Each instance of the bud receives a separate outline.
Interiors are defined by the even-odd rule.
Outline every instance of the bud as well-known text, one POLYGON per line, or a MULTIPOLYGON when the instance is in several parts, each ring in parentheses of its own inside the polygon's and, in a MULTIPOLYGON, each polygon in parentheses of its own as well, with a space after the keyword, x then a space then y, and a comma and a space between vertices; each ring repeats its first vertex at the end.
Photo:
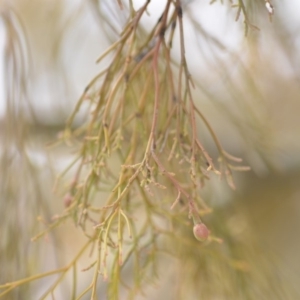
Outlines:
POLYGON ((70 206, 73 200, 73 196, 69 193, 67 193, 64 198, 63 200, 64 204, 64 205, 66 208, 70 206))
POLYGON ((194 226, 193 231, 194 235, 197 240, 202 242, 206 241, 210 233, 210 232, 204 223, 199 223, 195 225, 194 226))

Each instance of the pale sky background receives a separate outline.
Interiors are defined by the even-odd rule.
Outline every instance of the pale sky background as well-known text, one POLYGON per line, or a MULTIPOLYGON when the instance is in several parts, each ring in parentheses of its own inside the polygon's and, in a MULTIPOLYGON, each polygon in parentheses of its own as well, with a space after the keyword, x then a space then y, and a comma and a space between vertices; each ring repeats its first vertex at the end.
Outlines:
MULTIPOLYGON (((223 42, 228 48, 237 50, 241 46, 241 42, 245 39, 242 28, 243 28, 242 19, 238 22, 234 22, 235 11, 232 9, 232 22, 228 17, 228 6, 217 3, 213 5, 208 5, 209 1, 199 0, 189 1, 188 7, 185 8, 193 13, 194 16, 198 18, 205 29, 223 42)), ((278 14, 284 16, 283 21, 293 30, 300 29, 300 0, 276 1, 272 0, 275 8, 274 20, 278 14)), ((0 117, 4 115, 5 111, 5 90, 4 86, 5 82, 4 65, 3 57, 6 40, 6 32, 1 19, 0 24, 0 117)), ((143 22, 148 28, 149 24, 154 24, 157 20, 164 4, 164 1, 158 0, 152 0, 148 9, 150 16, 143 19, 143 22)), ((39 100, 37 104, 39 109, 44 110, 49 110, 49 105, 53 104, 53 95, 46 95, 41 91, 36 91, 42 94, 37 96, 39 100)), ((82 74, 78 74, 77 81, 82 80, 81 84, 79 83, 76 93, 80 94, 84 86, 88 80, 83 80, 80 76, 88 76, 90 69, 80 70, 82 74)), ((185 25, 186 36, 186 40, 189 44, 193 43, 193 36, 190 34, 188 21, 185 25)), ((197 57, 190 68, 191 70, 203 67, 201 64, 201 57, 197 57)), ((144 2, 144 0, 134 0, 138 9, 144 2)), ((295 36, 296 44, 300 49, 300 36, 295 36)), ((95 52, 95 57, 88 59, 95 61, 97 55, 95 52)), ((267 13, 266 9, 266 18, 268 18, 267 13)), ((75 71, 74 76, 77 75, 75 71)))

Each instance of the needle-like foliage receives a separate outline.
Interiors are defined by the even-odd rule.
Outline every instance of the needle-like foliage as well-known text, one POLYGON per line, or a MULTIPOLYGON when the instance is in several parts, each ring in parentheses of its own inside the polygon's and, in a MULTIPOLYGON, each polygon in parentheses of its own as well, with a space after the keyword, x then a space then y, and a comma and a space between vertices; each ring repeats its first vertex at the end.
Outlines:
MULTIPOLYGON (((180 270, 169 276, 176 282, 176 292, 172 291, 173 299, 224 299, 262 299, 269 283, 273 285, 274 295, 283 295, 283 291, 277 281, 266 279, 272 271, 265 267, 263 276, 259 270, 259 260, 255 260, 255 245, 245 246, 245 240, 251 240, 252 236, 244 217, 228 205, 223 211, 219 207, 213 208, 202 189, 216 178, 225 179, 229 186, 235 190, 232 171, 248 171, 249 167, 241 165, 241 159, 230 154, 225 150, 210 122, 196 100, 196 93, 201 84, 193 78, 186 54, 184 6, 180 0, 166 0, 160 17, 152 28, 144 28, 141 24, 151 1, 146 1, 137 9, 131 1, 114 1, 114 9, 102 11, 100 1, 89 1, 107 29, 111 44, 96 60, 102 69, 86 86, 58 139, 58 143, 67 146, 73 158, 70 164, 58 175, 54 188, 55 196, 63 193, 64 209, 49 222, 45 220, 46 228, 31 239, 35 242, 70 220, 84 234, 85 240, 77 254, 69 259, 69 263, 47 272, 28 276, 21 279, 9 278, 9 282, 1 285, 0 298, 33 281, 55 275, 55 280, 44 288, 41 299, 52 297, 67 275, 72 273, 71 288, 66 297, 70 299, 103 299, 103 288, 107 299, 133 299, 142 292, 149 282, 158 282, 167 271, 162 269, 169 264, 180 270), (84 287, 78 285, 78 265, 82 257, 88 253, 92 262, 82 270, 89 280, 84 287), (209 133, 213 155, 208 151, 198 129, 203 127, 209 133), (174 59, 173 48, 179 49, 179 60, 174 59), (241 235, 237 228, 241 223, 246 228, 241 235), (84 116, 79 123, 76 118, 84 111, 84 116), (253 282, 258 282, 254 289, 253 282)), ((243 18, 246 33, 257 29, 252 23, 248 10, 248 1, 238 0, 231 8, 237 9, 236 20, 243 18)), ((22 145, 22 162, 32 166, 22 145)), ((274 12, 271 2, 266 1, 267 12, 271 18, 274 12)), ((203 30, 195 19, 190 20, 196 30, 203 30)), ((2 156, 3 161, 8 161, 5 151, 2 156)), ((212 42, 220 46, 219 42, 212 38, 212 42)))

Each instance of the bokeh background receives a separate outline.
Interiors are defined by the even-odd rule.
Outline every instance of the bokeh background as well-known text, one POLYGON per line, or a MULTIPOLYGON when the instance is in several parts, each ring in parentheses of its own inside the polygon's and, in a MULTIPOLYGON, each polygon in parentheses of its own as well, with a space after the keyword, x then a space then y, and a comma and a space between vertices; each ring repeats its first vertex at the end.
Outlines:
MULTIPOLYGON (((236 11, 228 1, 216 1, 212 4, 207 1, 185 1, 184 12, 186 48, 189 67, 197 87, 195 94, 198 104, 216 132, 226 151, 243 158, 244 162, 252 168, 251 172, 234 174, 237 190, 232 192, 224 183, 213 179, 203 192, 217 209, 222 210, 233 203, 237 210, 242 212, 255 235, 258 246, 255 251, 275 266, 272 276, 278 276, 291 290, 290 298, 277 298, 295 300, 300 298, 299 280, 300 276, 300 138, 300 20, 299 16, 300 4, 298 0, 282 1, 273 1, 275 12, 271 22, 263 1, 247 1, 250 22, 256 27, 249 28, 246 36, 242 15, 236 22, 236 11)), ((76 233, 72 224, 67 223, 37 246, 30 240, 54 214, 63 210, 63 183, 61 190, 53 190, 56 176, 67 164, 71 156, 67 147, 61 145, 54 148, 56 138, 64 128, 66 120, 86 85, 106 64, 96 65, 95 60, 117 37, 126 19, 126 14, 118 9, 117 1, 67 1, 11 0, 0 2, 0 177, 0 284, 30 275, 36 270, 45 271, 69 261, 84 237, 76 233)), ((147 288, 149 299, 168 299, 168 288, 174 284, 171 274, 164 275, 161 282, 147 288)), ((150 28, 158 19, 164 3, 157 0, 150 3, 148 16, 141 20, 145 28, 150 28)), ((210 137, 203 124, 198 123, 201 138, 212 155, 217 154, 210 137)), ((34 299, 38 299, 48 281, 44 279, 33 285, 34 299)), ((25 299, 21 296, 29 287, 11 294, 8 299, 25 299)), ((56 299, 65 299, 68 288, 67 284, 59 290, 56 299)), ((173 59, 179 59, 179 47, 174 42, 173 59)), ((75 121, 79 124, 87 114, 83 110, 75 121)), ((145 2, 134 1, 137 8, 145 2)), ((265 299, 269 299, 266 291, 265 299)))

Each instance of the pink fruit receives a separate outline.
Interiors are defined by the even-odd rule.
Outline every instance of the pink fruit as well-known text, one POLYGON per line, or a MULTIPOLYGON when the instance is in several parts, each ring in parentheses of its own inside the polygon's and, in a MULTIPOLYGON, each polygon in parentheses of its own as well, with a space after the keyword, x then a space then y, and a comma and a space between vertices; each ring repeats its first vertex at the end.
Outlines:
POLYGON ((206 226, 206 225, 202 223, 197 223, 199 224, 194 225, 193 231, 194 235, 197 240, 202 242, 206 240, 207 240, 208 236, 209 236, 210 232, 206 226))
POLYGON ((64 205, 66 208, 70 206, 73 200, 73 196, 69 193, 67 193, 64 198, 63 201, 64 201, 64 205))

